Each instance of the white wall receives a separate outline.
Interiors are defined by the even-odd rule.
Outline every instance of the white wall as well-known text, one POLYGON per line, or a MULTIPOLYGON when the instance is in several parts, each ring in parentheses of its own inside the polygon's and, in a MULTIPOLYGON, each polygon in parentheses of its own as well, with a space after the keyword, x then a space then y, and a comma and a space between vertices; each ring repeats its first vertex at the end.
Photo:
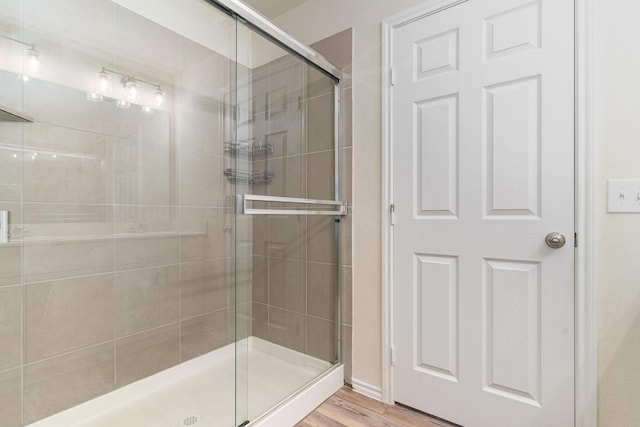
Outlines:
MULTIPOLYGON (((596 139, 599 147, 598 172, 598 274, 599 310, 598 314, 599 342, 599 426, 637 426, 640 418, 640 298, 640 215, 606 214, 606 180, 613 178, 640 178, 640 57, 638 53, 640 4, 637 0, 594 0, 596 7, 595 19, 596 43, 596 139)), ((354 297, 353 378, 378 387, 381 383, 381 320, 380 223, 381 163, 380 94, 381 20, 422 2, 417 0, 376 1, 366 0, 309 0, 303 5, 276 19, 275 23, 301 41, 310 43, 352 26, 354 33, 354 142, 353 146, 354 180, 354 297)))
POLYGON ((599 426, 632 426, 640 422, 640 214, 606 214, 606 180, 618 178, 640 178, 640 57, 638 53, 640 4, 637 0, 596 0, 596 86, 597 94, 596 111, 597 141, 599 145, 598 176, 599 203, 598 210, 598 266, 599 300, 598 323, 599 345, 599 426))

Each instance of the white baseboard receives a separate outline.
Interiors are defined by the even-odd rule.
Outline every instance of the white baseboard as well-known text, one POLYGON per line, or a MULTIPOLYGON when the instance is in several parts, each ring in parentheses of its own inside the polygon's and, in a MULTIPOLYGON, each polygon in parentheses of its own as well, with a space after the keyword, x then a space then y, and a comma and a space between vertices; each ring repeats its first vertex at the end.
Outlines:
POLYGON ((375 400, 382 401, 382 391, 380 387, 377 387, 367 383, 359 380, 355 378, 352 378, 352 384, 353 390, 368 397, 375 399, 375 400))

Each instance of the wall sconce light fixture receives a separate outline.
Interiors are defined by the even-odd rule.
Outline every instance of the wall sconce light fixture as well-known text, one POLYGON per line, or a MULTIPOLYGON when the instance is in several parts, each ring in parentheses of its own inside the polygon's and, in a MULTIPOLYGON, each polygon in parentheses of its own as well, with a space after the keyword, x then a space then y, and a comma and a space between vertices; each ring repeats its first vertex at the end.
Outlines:
MULTIPOLYGON (((96 93, 87 96, 89 100, 102 100, 101 94, 109 94, 112 92, 111 79, 112 74, 120 76, 120 84, 126 91, 126 99, 119 99, 115 101, 117 107, 128 109, 132 102, 137 103, 141 97, 140 84, 144 84, 153 87, 151 103, 154 108, 160 109, 164 101, 165 93, 161 88, 160 84, 142 79, 138 77, 115 70, 104 67, 102 67, 101 71, 97 73, 98 80, 97 81, 96 93)), ((152 114, 154 110, 148 106, 141 106, 141 111, 146 114, 152 114)))
MULTIPOLYGON (((25 52, 25 60, 24 69, 27 73, 32 75, 37 73, 40 65, 40 52, 36 49, 35 44, 25 42, 21 40, 8 36, 0 34, 0 38, 6 39, 11 41, 29 47, 25 52)), ((25 80, 29 80, 26 77, 25 80)))

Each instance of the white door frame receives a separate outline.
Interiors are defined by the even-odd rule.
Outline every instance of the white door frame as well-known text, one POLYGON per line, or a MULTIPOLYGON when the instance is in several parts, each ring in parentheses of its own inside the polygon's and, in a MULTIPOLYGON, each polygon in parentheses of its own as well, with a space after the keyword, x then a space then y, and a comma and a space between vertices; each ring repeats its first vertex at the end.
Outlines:
MULTIPOLYGON (((596 240, 595 227, 596 200, 595 183, 596 175, 593 106, 593 0, 573 0, 575 5, 575 213, 575 228, 578 238, 576 253, 575 276, 575 426, 580 427, 597 427, 597 323, 596 240)), ((387 403, 393 403, 392 352, 393 332, 393 234, 391 206, 393 202, 393 162, 391 102, 390 89, 393 39, 392 34, 394 29, 426 16, 469 0, 427 0, 423 4, 386 19, 382 23, 382 170, 383 174, 382 189, 382 380, 382 400, 387 403)))

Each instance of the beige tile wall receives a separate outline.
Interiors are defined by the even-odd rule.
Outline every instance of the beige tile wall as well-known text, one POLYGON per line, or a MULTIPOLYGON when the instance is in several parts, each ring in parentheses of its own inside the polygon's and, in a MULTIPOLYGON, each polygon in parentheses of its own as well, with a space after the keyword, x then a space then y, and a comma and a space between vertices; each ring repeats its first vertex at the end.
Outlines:
MULTIPOLYGON (((121 9, 103 15, 99 9, 112 4, 105 0, 95 0, 94 5, 109 24, 136 33, 136 38, 114 33, 116 50, 128 43, 140 43, 136 61, 115 52, 113 64, 88 59, 93 64, 134 70, 150 80, 161 81, 171 101, 168 112, 145 116, 134 110, 118 110, 110 103, 88 103, 85 92, 35 78, 26 86, 11 73, 0 71, 0 103, 23 110, 37 119, 36 125, 0 124, 0 209, 12 211, 12 243, 0 247, 0 402, 1 422, 10 426, 32 422, 232 342, 236 335, 234 303, 242 315, 253 314, 252 328, 241 329, 249 333, 330 361, 335 358, 335 289, 332 271, 340 269, 342 303, 342 359, 347 367, 346 382, 350 381, 351 315, 350 217, 341 222, 340 258, 332 252, 334 225, 332 218, 256 218, 253 224, 255 244, 243 261, 254 267, 239 279, 237 295, 233 288, 234 216, 233 201, 223 197, 232 190, 221 171, 233 161, 222 153, 224 136, 223 98, 233 83, 235 65, 224 57, 121 9)), ((268 138, 276 143, 276 152, 268 158, 256 159, 253 168, 277 170, 272 185, 254 189, 256 193, 333 199, 333 186, 322 177, 333 175, 332 135, 333 115, 329 113, 333 88, 321 74, 298 65, 291 80, 291 61, 273 62, 264 84, 274 89, 256 109, 268 138), (306 116, 310 125, 289 131, 293 123, 301 124, 302 81, 309 82, 306 116)), ((348 72, 343 83, 342 143, 340 150, 343 198, 351 201, 350 60, 351 32, 344 32, 317 44, 316 48, 348 72)), ((56 47, 71 62, 79 58, 72 46, 56 47)), ((35 10, 25 11, 24 19, 34 19, 35 10)), ((22 1, 8 0, 11 6, 22 1)))
MULTIPOLYGON (((333 217, 276 216, 258 217, 253 218, 252 307, 252 334, 328 361, 334 361, 336 356, 336 303, 339 291, 342 302, 341 317, 341 358, 345 365, 345 382, 351 382, 351 329, 352 321, 351 216, 344 217, 340 224, 339 259, 335 250, 335 225, 333 217), (338 292, 338 273, 341 284, 338 292)), ((285 57, 254 71, 254 96, 258 113, 252 131, 260 139, 263 135, 274 144, 275 152, 266 158, 254 160, 254 169, 271 168, 275 174, 272 184, 253 188, 254 193, 323 199, 333 199, 335 156, 333 148, 333 83, 315 69, 307 69, 291 58, 285 57), (283 103, 300 93, 299 82, 307 80, 307 99, 300 104, 305 113, 302 118, 290 109, 297 106, 292 101, 287 111, 283 103), (272 94, 263 101, 265 93, 272 94)), ((340 185, 341 196, 351 207, 351 124, 351 31, 347 30, 312 46, 346 71, 342 86, 342 103, 340 159, 341 166, 340 185)))
MULTIPOLYGON (((0 426, 13 427, 29 423, 223 346, 234 340, 234 294, 232 290, 233 214, 225 204, 224 192, 229 190, 222 173, 224 162, 220 114, 223 93, 230 87, 234 62, 105 0, 93 0, 97 14, 105 7, 111 9, 111 26, 119 25, 113 58, 104 63, 78 53, 76 45, 50 41, 49 58, 58 54, 68 59, 71 67, 84 60, 111 68, 129 70, 144 79, 161 82, 167 94, 167 111, 144 116, 136 105, 125 111, 108 102, 88 102, 84 91, 37 78, 24 85, 14 74, 0 70, 0 104, 13 106, 36 118, 36 123, 25 125, 0 123, 0 209, 12 211, 12 243, 0 246, 0 426), (139 52, 137 59, 124 54, 124 50, 139 52)), ((39 0, 31 1, 23 19, 36 19, 39 0)), ((292 266, 283 265, 281 275, 292 266)), ((13 5, 23 0, 6 0, 13 5)))
MULTIPOLYGON (((340 280, 341 320, 341 359, 345 367, 345 382, 351 384, 352 358, 351 354, 352 344, 352 258, 352 118, 352 82, 351 77, 353 57, 352 50, 352 30, 348 29, 311 45, 313 48, 334 64, 341 68, 343 72, 341 99, 341 116, 340 120, 341 132, 340 161, 340 190, 341 198, 348 202, 349 214, 341 220, 340 226, 339 261, 340 280)), ((319 324, 316 330, 321 334, 325 330, 319 324)))

